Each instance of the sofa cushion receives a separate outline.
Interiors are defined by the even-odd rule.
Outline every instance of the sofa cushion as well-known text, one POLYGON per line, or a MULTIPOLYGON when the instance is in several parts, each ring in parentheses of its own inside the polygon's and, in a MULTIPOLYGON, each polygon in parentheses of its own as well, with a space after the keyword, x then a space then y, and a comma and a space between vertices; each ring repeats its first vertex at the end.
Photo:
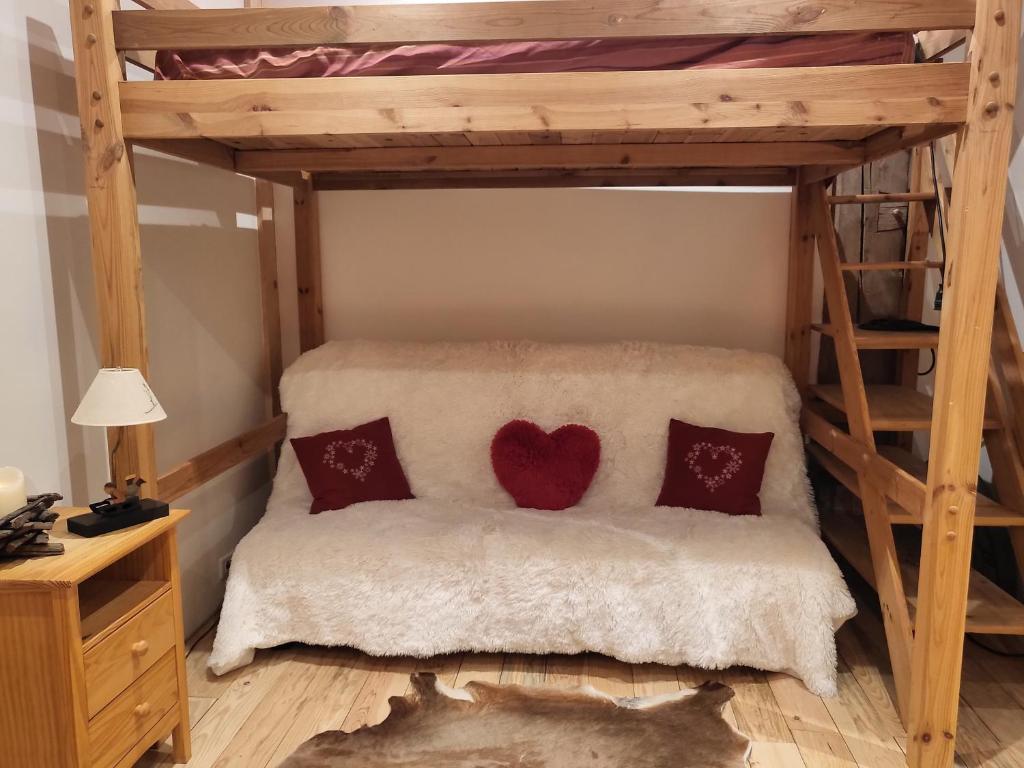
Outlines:
POLYGON ((836 691, 835 629, 856 610, 839 570, 822 541, 807 525, 784 517, 737 517, 661 507, 576 507, 571 514, 521 509, 494 510, 418 498, 410 501, 357 504, 333 514, 264 518, 236 548, 210 665, 219 674, 252 660, 254 649, 296 641, 324 645, 350 645, 374 655, 430 656, 460 651, 531 653, 599 652, 627 662, 683 663, 713 669, 739 665, 789 672, 803 679, 813 692, 827 695, 836 691))
MULTIPOLYGON (((514 509, 515 503, 498 483, 491 466, 489 447, 497 430, 512 419, 526 418, 549 427, 570 423, 586 424, 601 436, 601 464, 580 506, 631 506, 656 503, 662 483, 670 418, 737 431, 774 433, 760 494, 763 516, 793 518, 816 526, 806 475, 802 437, 798 429, 799 397, 786 368, 778 358, 762 353, 647 343, 552 345, 526 342, 410 343, 348 341, 330 342, 305 354, 285 372, 281 386, 283 408, 288 414, 288 437, 311 435, 389 415, 399 456, 416 497, 455 501, 491 509, 514 509)), ((302 506, 287 501, 296 497, 310 503, 309 492, 290 445, 284 445, 268 514, 294 515, 302 506)))
POLYGON ((670 423, 664 481, 656 505, 714 511, 734 515, 761 515, 761 509, 758 495, 762 483, 765 464, 774 435, 770 433, 743 433, 710 427, 702 427, 672 419, 670 423))

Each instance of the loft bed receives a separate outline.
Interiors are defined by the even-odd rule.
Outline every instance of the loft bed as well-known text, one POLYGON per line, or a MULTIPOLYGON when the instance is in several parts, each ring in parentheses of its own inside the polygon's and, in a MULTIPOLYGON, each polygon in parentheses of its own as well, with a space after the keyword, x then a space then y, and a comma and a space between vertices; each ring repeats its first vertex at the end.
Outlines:
MULTIPOLYGON (((908 725, 910 766, 952 766, 980 447, 983 430, 1003 210, 1018 62, 1020 0, 554 0, 511 3, 201 10, 186 0, 139 0, 146 10, 120 11, 117 0, 70 0, 104 365, 148 368, 132 146, 142 146, 294 188, 301 349, 324 343, 317 203, 318 190, 407 188, 684 185, 793 185, 785 362, 809 401, 812 324, 813 257, 818 246, 843 384, 833 403, 845 411, 845 426, 808 407, 804 431, 824 454, 843 463, 863 502, 875 584, 879 591, 901 714, 908 725), (877 450, 857 356, 862 336, 837 318, 845 303, 826 186, 841 171, 954 134, 958 136, 942 319, 927 472, 911 475, 877 450), (410 45, 554 41, 753 38, 929 32, 948 48, 963 30, 972 30, 972 62, 719 68, 336 77, 127 81, 125 59, 156 68, 157 52, 292 51, 325 45, 358 50, 410 45), (909 616, 886 510, 896 503, 924 527, 915 616, 909 616)), ((273 448, 286 431, 275 388, 282 369, 275 260, 260 250, 269 421, 160 475, 151 426, 131 427, 112 455, 112 475, 120 481, 134 473, 157 478, 155 491, 168 501, 181 497, 232 466, 273 448)))

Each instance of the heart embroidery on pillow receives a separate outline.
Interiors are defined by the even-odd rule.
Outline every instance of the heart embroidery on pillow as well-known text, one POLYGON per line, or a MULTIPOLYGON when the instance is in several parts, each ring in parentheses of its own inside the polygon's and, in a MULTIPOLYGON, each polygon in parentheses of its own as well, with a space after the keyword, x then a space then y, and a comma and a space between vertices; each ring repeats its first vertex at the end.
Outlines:
POLYGON ((735 447, 727 445, 714 445, 710 442, 702 441, 693 445, 687 454, 685 461, 691 472, 699 478, 712 493, 725 484, 737 474, 742 466, 743 460, 742 454, 735 447), (701 457, 707 456, 713 462, 717 462, 724 453, 729 459, 716 474, 711 474, 710 470, 705 466, 706 459, 701 457))
POLYGON ((514 499, 519 507, 549 510, 562 510, 577 504, 591 484, 600 460, 600 438, 592 429, 578 424, 564 425, 549 434, 531 421, 515 420, 506 424, 496 433, 491 446, 492 465, 499 483, 514 499))
POLYGON ((360 482, 364 482, 376 463, 378 452, 377 446, 371 441, 360 438, 346 441, 335 441, 327 444, 323 457, 323 463, 335 470, 351 476, 360 482), (338 455, 340 449, 348 454, 348 459, 352 459, 356 448, 363 448, 363 454, 362 463, 356 466, 339 460, 338 455))

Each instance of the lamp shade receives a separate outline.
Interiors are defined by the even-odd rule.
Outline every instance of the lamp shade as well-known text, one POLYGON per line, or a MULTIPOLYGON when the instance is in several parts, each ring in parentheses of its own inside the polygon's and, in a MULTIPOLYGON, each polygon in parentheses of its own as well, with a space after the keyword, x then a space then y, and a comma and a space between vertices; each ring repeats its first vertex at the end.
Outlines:
POLYGON ((81 425, 110 427, 146 424, 166 419, 166 414, 139 370, 132 368, 106 368, 100 369, 71 419, 73 423, 81 425))

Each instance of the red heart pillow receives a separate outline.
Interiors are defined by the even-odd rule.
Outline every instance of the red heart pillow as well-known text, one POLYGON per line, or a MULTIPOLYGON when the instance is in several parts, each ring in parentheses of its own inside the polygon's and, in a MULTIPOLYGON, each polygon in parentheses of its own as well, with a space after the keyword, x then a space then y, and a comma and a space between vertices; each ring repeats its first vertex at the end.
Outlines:
POLYGON ((516 419, 506 424, 496 433, 491 446, 492 467, 500 484, 514 499, 519 507, 549 510, 560 510, 576 505, 589 487, 598 467, 600 456, 600 439, 596 432, 584 426, 576 424, 565 425, 549 434, 530 421, 516 419))

